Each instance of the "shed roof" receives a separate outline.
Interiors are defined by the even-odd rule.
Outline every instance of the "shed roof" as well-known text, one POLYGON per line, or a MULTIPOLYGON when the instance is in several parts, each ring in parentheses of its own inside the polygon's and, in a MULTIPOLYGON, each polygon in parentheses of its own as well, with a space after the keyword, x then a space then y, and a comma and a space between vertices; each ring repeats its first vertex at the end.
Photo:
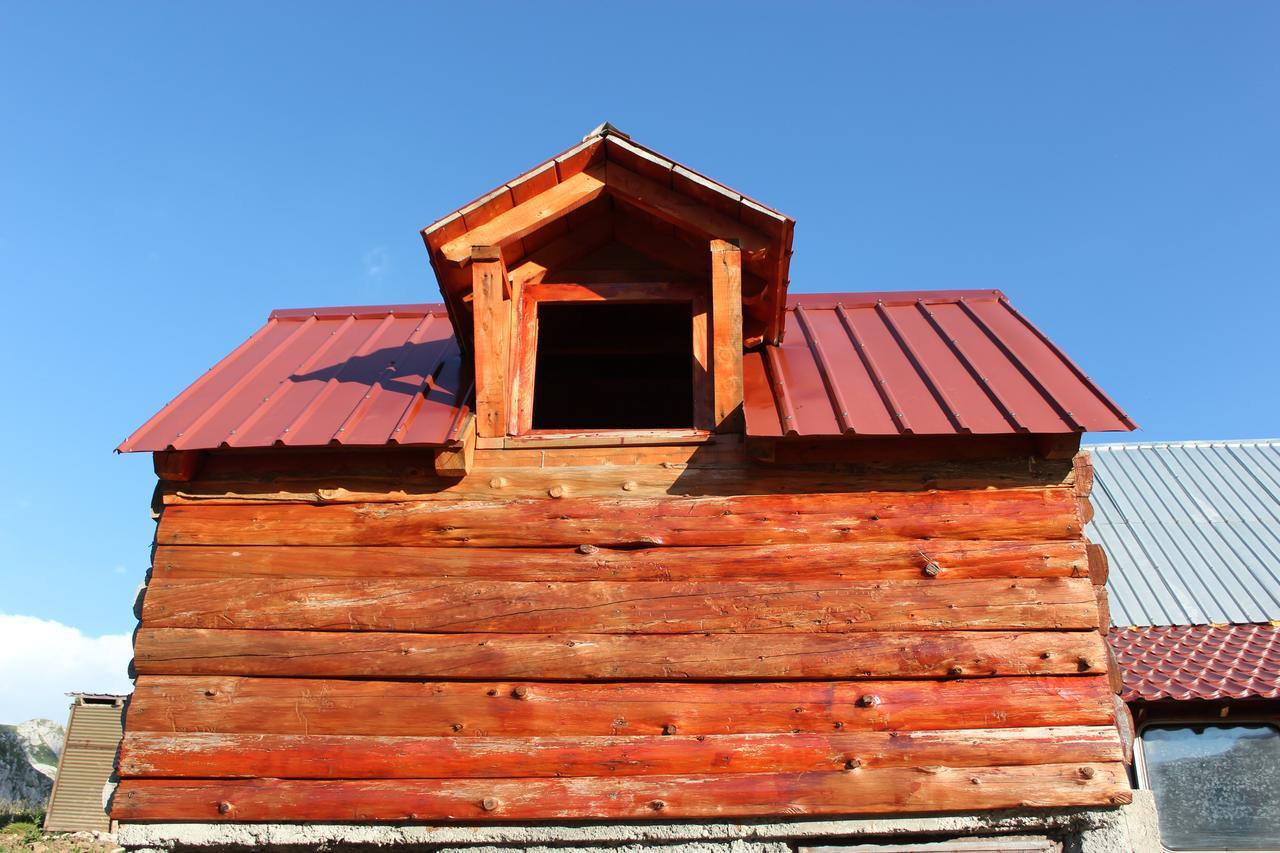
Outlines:
POLYGON ((1124 626, 1260 623, 1280 619, 1280 440, 1091 445, 1095 480, 1091 500, 1096 513, 1087 530, 1091 538, 1105 546, 1110 566, 1108 585, 1113 623, 1124 626))
MULTIPOLYGON (((999 291, 931 291, 927 292, 806 295, 791 298, 786 313, 789 330, 783 346, 763 346, 747 353, 744 366, 747 433, 753 436, 857 436, 1039 433, 1045 434, 1132 429, 1132 422, 1039 331, 1015 311, 999 291)), ((338 446, 439 445, 453 440, 470 409, 472 387, 444 308, 438 304, 281 310, 273 312, 265 325, 124 441, 119 451, 338 446)))

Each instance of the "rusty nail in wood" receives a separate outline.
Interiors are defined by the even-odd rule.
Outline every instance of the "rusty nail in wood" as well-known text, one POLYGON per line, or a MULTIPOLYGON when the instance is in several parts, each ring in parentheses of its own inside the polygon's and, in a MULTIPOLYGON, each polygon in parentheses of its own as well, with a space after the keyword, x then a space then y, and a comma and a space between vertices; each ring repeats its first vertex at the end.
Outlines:
POLYGON ((1088 766, 1079 767, 1079 775, 1085 779, 1090 779, 1094 777, 1096 773, 1095 768, 1088 766))
POLYGON ((863 766, 862 760, 857 758, 851 758, 845 761, 844 766, 846 770, 854 770, 863 766))
POLYGON ((1093 668, 1093 663, 1088 657, 1080 657, 1078 660, 1078 669, 1081 671, 1086 671, 1093 668))
POLYGON ((596 546, 591 544, 582 544, 577 547, 578 553, 585 555, 592 555, 598 553, 600 549, 596 546))
POLYGON ((561 484, 556 484, 548 489, 548 495, 553 498, 559 498, 563 497, 565 493, 565 487, 561 484))
POLYGON ((218 804, 217 810, 221 814, 227 814, 232 811, 233 805, 229 802, 223 801, 218 804))
POLYGON ((498 690, 495 688, 491 688, 486 691, 487 696, 495 696, 498 694, 498 690))
POLYGON ((857 704, 862 707, 874 707, 881 704, 881 700, 879 696, 874 694, 869 694, 860 697, 857 701, 857 704))
POLYGON ((701 734, 696 736, 695 735, 695 739, 700 742, 704 742, 706 738, 706 734, 701 734))
POLYGON ((452 730, 456 732, 462 731, 465 725, 461 723, 456 723, 452 725, 452 730))
POLYGON ((948 673, 953 676, 958 676, 963 675, 964 671, 962 667, 958 665, 949 668, 948 673))
POLYGON ((675 735, 678 730, 676 725, 671 723, 663 725, 662 733, 665 735, 675 735))
POLYGON ((1053 656, 1053 652, 1046 650, 1040 656, 1042 659, 1047 660, 1051 659, 1053 656))
POLYGON ((482 808, 487 811, 492 811, 499 807, 499 802, 496 798, 490 797, 485 797, 481 802, 482 808))
POLYGON ((940 566, 935 562, 929 561, 922 567, 922 573, 929 577, 935 577, 939 575, 941 570, 940 566))
POLYGON ((204 691, 204 696, 211 698, 218 696, 218 689, 211 688, 204 691))
POLYGON ((835 729, 840 730, 838 729, 843 729, 844 725, 843 721, 836 721, 833 725, 835 729))
POLYGON ((660 811, 665 809, 666 805, 664 801, 660 800, 653 800, 648 804, 650 809, 656 811, 660 811))
POLYGON ((495 477, 489 481, 489 487, 493 489, 501 489, 507 485, 505 478, 499 477, 495 477))
POLYGON ((528 695, 528 688, 523 685, 518 685, 513 689, 512 694, 516 699, 526 699, 528 695))
POLYGON ((638 484, 633 480, 628 480, 623 483, 621 487, 624 491, 632 491, 636 489, 638 484))

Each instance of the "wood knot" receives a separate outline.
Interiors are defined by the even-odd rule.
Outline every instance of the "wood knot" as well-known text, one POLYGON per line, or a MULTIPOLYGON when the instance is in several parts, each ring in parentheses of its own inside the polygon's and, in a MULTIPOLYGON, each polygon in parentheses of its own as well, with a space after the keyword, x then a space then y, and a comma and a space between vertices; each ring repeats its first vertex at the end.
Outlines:
POLYGON ((492 811, 498 808, 500 804, 496 798, 492 797, 486 797, 482 799, 481 804, 482 808, 487 811, 492 811))
POLYGON ((857 705, 861 707, 873 707, 881 705, 881 699, 878 695, 872 694, 868 694, 860 697, 857 701, 857 705))
POLYGON ((662 733, 664 735, 674 735, 679 731, 676 725, 672 723, 668 723, 663 726, 662 733))
POLYGON ((629 480, 622 483, 621 488, 625 491, 634 491, 639 485, 633 480, 629 480))
POLYGON ((1046 650, 1040 654, 1041 659, 1048 660, 1053 658, 1053 652, 1046 650))
POLYGON ((464 728, 464 724, 460 723, 454 723, 451 727, 454 732, 461 732, 464 728))
POLYGON ((522 700, 527 699, 528 695, 528 688, 523 685, 518 685, 513 689, 512 694, 514 698, 522 700))
POLYGON ((497 688, 491 688, 486 691, 487 696, 497 696, 498 692, 497 688))
POLYGON ((861 768, 863 764, 862 760, 858 758, 850 758, 845 761, 844 766, 845 770, 855 770, 861 768))
POLYGON ((959 676, 963 675, 964 671, 962 667, 958 665, 949 668, 948 673, 952 676, 959 676))
POLYGON ((1083 672, 1093 669, 1093 663, 1088 657, 1080 657, 1077 662, 1079 670, 1083 672))
POLYGON ((550 497, 558 499, 561 498, 565 495, 566 491, 565 487, 561 484, 555 484, 548 489, 547 492, 550 497))
POLYGON ((1095 768, 1088 766, 1081 766, 1078 771, 1080 776, 1085 779, 1092 779, 1096 774, 1095 768))
POLYGON ((230 813, 234 807, 230 802, 223 801, 218 803, 217 809, 219 813, 224 815, 230 813))
POLYGON ((504 488, 507 484, 507 480, 502 477, 495 477, 489 481, 489 487, 496 490, 504 488))
POLYGON ((579 554, 588 555, 593 555, 599 552, 600 549, 596 546, 591 544, 581 544, 576 549, 579 554))
POLYGON ((209 698, 213 698, 219 695, 219 690, 212 688, 204 690, 204 695, 209 698))
POLYGON ((648 805, 650 809, 656 811, 660 811, 666 808, 666 805, 664 801, 655 799, 655 800, 650 801, 648 805))

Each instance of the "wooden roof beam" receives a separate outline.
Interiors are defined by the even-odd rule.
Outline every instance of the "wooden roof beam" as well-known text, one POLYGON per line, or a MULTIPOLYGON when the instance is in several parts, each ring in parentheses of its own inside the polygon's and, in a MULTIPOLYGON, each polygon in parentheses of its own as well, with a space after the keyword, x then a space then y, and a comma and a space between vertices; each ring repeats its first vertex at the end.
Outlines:
POLYGON ((529 254, 520 264, 511 270, 510 277, 513 292, 517 292, 522 285, 539 283, 548 271, 559 268, 592 252, 608 241, 613 234, 613 217, 606 212, 575 229, 529 254))
POLYGON ((710 207, 705 203, 675 191, 612 162, 606 162, 605 167, 605 181, 610 192, 653 216, 675 225, 698 232, 703 238, 730 240, 740 246, 744 259, 763 260, 776 242, 760 231, 710 207))
POLYGON ((445 243, 441 248, 441 254, 446 261, 464 266, 470 261, 472 246, 505 246, 566 215, 599 197, 605 190, 603 167, 597 166, 577 174, 486 222, 445 243))

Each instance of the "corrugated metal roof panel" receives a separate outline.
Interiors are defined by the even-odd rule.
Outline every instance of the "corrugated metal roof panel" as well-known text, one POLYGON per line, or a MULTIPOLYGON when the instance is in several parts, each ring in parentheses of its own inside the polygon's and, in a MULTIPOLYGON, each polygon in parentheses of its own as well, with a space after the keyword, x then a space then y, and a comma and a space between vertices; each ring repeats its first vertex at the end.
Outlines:
POLYGON ((1280 629, 1273 625, 1184 626, 1113 629, 1108 637, 1123 674, 1123 697, 1125 701, 1173 699, 1219 700, 1223 699, 1280 698, 1280 629))
POLYGON ((344 446, 378 446, 392 444, 441 445, 453 439, 467 412, 471 388, 461 369, 460 355, 448 320, 441 305, 399 305, 275 311, 259 331, 190 386, 119 446, 120 452, 228 448, 344 446))
POLYGON ((104 788, 113 772, 117 750, 122 737, 124 698, 77 695, 72 705, 65 741, 48 807, 44 825, 46 832, 108 830, 111 822, 104 806, 104 788))
POLYGON ((1090 445, 1095 477, 1092 499, 1095 514, 1087 533, 1107 551, 1110 568, 1108 584, 1113 623, 1123 626, 1252 623, 1280 620, 1280 440, 1090 445))
POLYGON ((929 292, 800 295, 793 297, 787 311, 785 340, 781 346, 748 352, 744 363, 747 431, 751 436, 928 435, 959 434, 1055 433, 1132 430, 1134 423, 1036 328, 1015 311, 1000 291, 941 291, 929 292))
MULTIPOLYGON (((1130 420, 1039 332, 1014 311, 999 291, 941 291, 929 292, 801 295, 790 300, 785 343, 747 352, 744 362, 744 407, 749 436, 854 436, 1047 433, 1132 429, 1130 420)), ((437 445, 452 441, 468 410, 472 388, 442 305, 401 305, 275 311, 267 324, 121 444, 120 451, 326 446, 437 445)))

